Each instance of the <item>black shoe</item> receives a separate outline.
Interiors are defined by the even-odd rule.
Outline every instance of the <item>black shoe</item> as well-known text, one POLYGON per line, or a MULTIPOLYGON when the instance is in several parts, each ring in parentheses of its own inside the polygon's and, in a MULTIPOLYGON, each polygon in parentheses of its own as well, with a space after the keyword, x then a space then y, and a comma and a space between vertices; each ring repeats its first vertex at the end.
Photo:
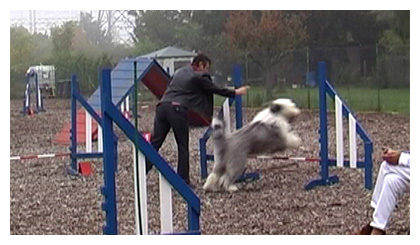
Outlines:
POLYGON ((371 224, 369 224, 365 225, 361 230, 355 232, 354 235, 370 235, 373 229, 374 228, 369 225, 371 224))

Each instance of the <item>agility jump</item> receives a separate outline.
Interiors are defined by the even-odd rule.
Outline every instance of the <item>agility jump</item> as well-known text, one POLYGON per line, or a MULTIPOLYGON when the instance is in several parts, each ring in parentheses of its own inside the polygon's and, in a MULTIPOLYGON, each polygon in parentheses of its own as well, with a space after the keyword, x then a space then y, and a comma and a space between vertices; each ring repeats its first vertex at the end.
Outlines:
MULTIPOLYGON (((364 168, 365 189, 372 190, 372 142, 360 124, 355 118, 348 107, 343 103, 338 94, 328 82, 325 75, 326 73, 325 61, 318 64, 318 70, 320 121, 320 157, 280 156, 256 156, 253 158, 262 159, 272 159, 291 160, 303 162, 320 162, 320 179, 311 180, 305 185, 305 189, 309 190, 317 186, 334 184, 339 182, 338 176, 329 176, 329 166, 360 168, 364 168), (335 102, 336 134, 336 154, 337 160, 328 158, 327 109, 326 94, 333 98, 335 102), (344 160, 343 137, 342 120, 343 116, 347 117, 349 122, 349 150, 350 160, 344 160), (357 133, 364 142, 364 161, 357 161, 357 143, 356 145, 357 133)), ((207 160, 214 160, 214 156, 206 153, 206 144, 211 134, 210 127, 199 140, 201 175, 203 179, 207 178, 207 160)), ((235 108, 236 122, 236 129, 242 127, 242 107, 241 103, 237 103, 235 108)), ((225 116, 226 124, 230 125, 229 107, 233 102, 233 100, 225 101, 220 112, 225 116)), ((241 81, 240 73, 234 72, 234 78, 235 86, 239 85, 241 81)), ((252 173, 257 180, 259 173, 252 173)))
MULTIPOLYGON (((78 89, 77 77, 72 75, 72 122, 57 137, 70 138, 71 152, 34 155, 28 156, 11 156, 9 160, 22 160, 39 158, 62 157, 71 157, 72 161, 67 169, 70 174, 77 175, 82 174, 82 162, 77 159, 86 158, 103 158, 104 166, 104 186, 100 189, 105 198, 101 208, 105 211, 105 224, 103 228, 104 234, 118 234, 118 225, 116 207, 115 172, 117 171, 117 139, 113 132, 113 122, 120 127, 133 143, 134 185, 135 190, 136 230, 137 234, 148 234, 147 203, 145 164, 145 156, 149 159, 159 172, 160 177, 161 229, 161 234, 201 234, 199 222, 200 210, 200 200, 190 188, 173 170, 148 142, 147 135, 141 135, 128 119, 127 114, 129 102, 128 96, 134 89, 135 107, 133 112, 136 119, 137 92, 135 88, 140 80, 148 86, 155 87, 152 91, 157 95, 161 89, 165 89, 158 85, 162 83, 169 77, 155 60, 140 58, 122 60, 119 65, 112 72, 114 81, 111 85, 111 70, 104 70, 101 75, 101 86, 98 90, 100 114, 96 111, 98 104, 93 105, 82 97, 78 89), (188 230, 184 232, 174 232, 172 218, 172 187, 187 201, 188 220, 188 230), (121 88, 120 81, 127 89, 122 97, 118 97, 118 101, 114 101, 111 90, 114 91, 114 87, 121 88), (86 152, 77 152, 77 145, 81 130, 84 135, 83 139, 86 143, 86 152), (92 152, 92 138, 96 134, 98 141, 98 152, 92 152), (92 116, 97 126, 97 133, 92 130, 92 116), (78 127, 79 121, 77 115, 81 119, 85 127, 78 127), (77 101, 82 107, 78 112, 77 101), (142 63, 138 68, 136 63, 142 63), (139 76, 136 75, 139 69, 139 76), (70 129, 71 133, 67 134, 70 129)), ((202 120, 196 121, 203 124, 202 120)))
POLYGON ((319 62, 318 65, 319 102, 320 116, 320 160, 321 170, 320 172, 321 178, 313 180, 305 185, 305 189, 311 189, 317 186, 334 184, 339 182, 338 176, 329 176, 329 166, 357 168, 364 168, 365 188, 371 190, 372 188, 372 157, 373 145, 371 140, 349 109, 342 101, 342 100, 338 94, 333 88, 326 78, 326 62, 319 62), (327 109, 326 95, 328 94, 335 102, 336 142, 336 155, 337 159, 328 159, 327 109), (343 132, 343 123, 342 119, 344 115, 348 119, 349 131, 349 161, 344 161, 343 132), (364 143, 364 162, 357 161, 357 143, 356 145, 357 134, 361 137, 364 143))
MULTIPOLYGON (((146 138, 137 131, 137 121, 135 128, 126 116, 126 110, 120 112, 118 107, 114 104, 111 89, 111 70, 103 70, 101 74, 100 98, 101 100, 101 113, 102 117, 100 126, 103 128, 102 133, 98 133, 98 139, 103 135, 104 186, 101 188, 101 192, 104 196, 104 201, 102 207, 105 212, 105 218, 106 222, 103 228, 104 234, 118 234, 117 223, 115 183, 115 175, 117 163, 117 141, 113 131, 113 123, 115 123, 128 137, 133 143, 133 163, 135 195, 136 227, 137 234, 148 234, 147 203, 146 177, 145 166, 146 156, 159 172, 160 180, 161 224, 161 234, 174 234, 172 220, 172 186, 186 200, 188 208, 188 231, 176 234, 200 234, 199 222, 200 208, 200 200, 148 142, 146 138)), ((125 59, 123 63, 130 64, 134 64, 134 69, 124 70, 123 72, 133 71, 134 77, 130 79, 134 85, 126 94, 127 97, 134 89, 134 102, 137 103, 136 92, 137 81, 141 80, 143 76, 137 77, 137 61, 143 62, 145 61, 137 59, 125 59)), ((112 72, 122 75, 116 67, 112 72)), ((137 119, 136 109, 133 109, 135 119, 137 119)), ((153 60, 152 65, 156 65, 153 60)))
MULTIPOLYGON (((104 234, 118 234, 117 221, 115 183, 115 175, 116 155, 114 150, 113 131, 113 122, 117 125, 138 148, 141 153, 148 158, 160 173, 161 185, 165 186, 162 191, 167 193, 161 194, 161 198, 164 194, 168 198, 171 194, 171 186, 176 189, 181 196, 188 202, 188 231, 182 234, 200 234, 199 224, 200 206, 200 200, 188 186, 174 171, 157 152, 125 117, 121 113, 112 102, 110 79, 111 81, 110 70, 103 70, 101 78, 101 90, 103 130, 104 156, 104 185, 101 192, 104 196, 103 208, 106 213, 106 222, 104 229, 104 234)), ((163 229, 172 228, 171 219, 166 219, 164 224, 160 223, 163 229)), ((145 161, 139 161, 139 171, 142 171, 145 180, 145 161)), ((170 210, 163 210, 161 214, 168 214, 170 210)), ((164 230, 161 233, 173 233, 164 230)))
MULTIPOLYGON (((92 116, 98 124, 98 153, 73 153, 74 157, 70 169, 81 168, 77 162, 77 158, 82 158, 87 156, 96 157, 103 157, 104 167, 104 185, 101 189, 101 192, 104 196, 104 202, 102 207, 106 214, 106 222, 103 229, 104 234, 118 234, 117 221, 115 183, 115 173, 117 170, 117 145, 118 141, 112 130, 113 122, 120 127, 133 143, 133 164, 134 178, 136 234, 148 234, 147 199, 145 161, 146 155, 160 173, 161 234, 169 234, 173 233, 172 210, 172 187, 180 193, 188 203, 188 231, 179 234, 200 234, 199 224, 200 202, 198 198, 148 142, 147 135, 141 135, 137 130, 137 121, 135 123, 135 128, 127 118, 128 102, 127 97, 133 92, 134 100, 133 117, 137 119, 137 81, 141 80, 143 76, 142 71, 140 77, 137 76, 137 65, 138 59, 125 59, 124 64, 134 64, 134 68, 121 70, 115 67, 113 71, 121 76, 121 72, 134 74, 134 77, 128 78, 134 84, 121 100, 121 106, 116 106, 112 100, 111 85, 111 74, 110 70, 104 70, 101 75, 100 97, 101 101, 100 105, 101 111, 99 116, 89 103, 79 96, 74 96, 82 105, 86 110, 86 120, 92 116)), ((92 141, 92 133, 89 127, 91 121, 86 121, 86 137, 87 150, 92 141)), ((76 138, 71 138, 72 146, 77 144, 76 138)), ((77 135, 77 130, 72 125, 72 134, 77 135)), ((73 116, 77 115, 76 110, 76 106, 74 106, 72 112, 73 116)), ((150 65, 150 60, 147 66, 156 65, 154 61, 150 65)), ((78 94, 77 86, 75 88, 74 93, 78 94)), ((77 120, 73 119, 71 124, 75 124, 77 120)), ((74 77, 74 84, 77 85, 76 80, 74 77)), ((144 69, 144 67, 139 67, 139 69, 144 69)))
POLYGON ((22 113, 26 115, 32 115, 35 113, 37 113, 45 111, 44 109, 43 100, 39 84, 38 73, 34 68, 30 68, 26 73, 26 83, 24 97, 23 109, 22 113), (36 108, 34 111, 31 107, 31 83, 34 83, 35 88, 36 100, 36 108), (35 82, 30 82, 33 80, 35 82))

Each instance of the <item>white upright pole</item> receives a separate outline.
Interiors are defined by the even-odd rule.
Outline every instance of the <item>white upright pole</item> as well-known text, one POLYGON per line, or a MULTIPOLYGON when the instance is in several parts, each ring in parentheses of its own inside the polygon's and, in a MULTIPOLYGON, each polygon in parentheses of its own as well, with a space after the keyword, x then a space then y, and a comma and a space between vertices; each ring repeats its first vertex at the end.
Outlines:
POLYGON ((226 124, 226 129, 228 133, 231 133, 230 122, 230 112, 229 99, 226 99, 224 103, 223 104, 223 114, 224 120, 226 124))
POLYGON ((30 97, 29 99, 30 93, 30 86, 29 81, 26 85, 25 96, 25 106, 28 110, 29 109, 30 97))
POLYGON ((86 148, 86 152, 88 153, 92 152, 92 118, 90 114, 85 110, 85 130, 86 148))
POLYGON ((129 105, 129 99, 130 101, 129 96, 127 96, 125 102, 125 111, 129 112, 128 111, 130 110, 129 105))
POLYGON ((137 234, 141 234, 146 235, 148 234, 148 226, 147 205, 147 201, 146 170, 146 163, 145 156, 138 150, 138 170, 136 166, 135 154, 136 148, 133 142, 133 162, 134 168, 133 166, 134 174, 135 204, 136 230, 137 234), (139 220, 139 208, 141 211, 141 220, 139 220), (142 231, 140 233, 140 221, 141 223, 142 231))
POLYGON ((170 184, 167 181, 159 172, 159 178, 160 182, 159 186, 160 190, 160 200, 161 228, 161 234, 172 233, 173 231, 172 208, 172 193, 170 184))
POLYGON ((37 103, 38 101, 37 106, 38 106, 37 110, 42 110, 43 106, 42 102, 41 91, 39 87, 39 83, 38 85, 37 92, 37 103))
POLYGON ((335 99, 335 109, 336 137, 336 154, 337 166, 339 167, 343 167, 344 165, 343 141, 343 132, 342 111, 342 103, 339 97, 336 94, 335 99))
POLYGON ((349 151, 350 163, 350 167, 355 168, 357 167, 357 146, 356 141, 357 137, 356 132, 356 121, 352 114, 349 113, 349 147, 350 147, 349 151))
MULTIPOLYGON (((223 102, 222 110, 224 121, 226 125, 226 133, 231 133, 230 124, 230 114, 229 99, 226 99, 224 103, 223 102)), ((214 162, 218 162, 219 161, 218 156, 216 153, 214 156, 214 162)))
POLYGON ((98 123, 98 152, 101 153, 103 152, 103 141, 102 128, 98 123))

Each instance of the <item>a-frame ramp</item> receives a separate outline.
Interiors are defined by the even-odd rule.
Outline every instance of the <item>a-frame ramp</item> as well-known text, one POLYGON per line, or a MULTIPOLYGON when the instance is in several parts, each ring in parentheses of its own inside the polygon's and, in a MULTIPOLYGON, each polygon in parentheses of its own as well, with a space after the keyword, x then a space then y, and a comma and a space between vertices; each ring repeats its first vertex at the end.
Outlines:
MULTIPOLYGON (((156 97, 160 99, 164 93, 170 80, 170 77, 159 64, 156 60, 142 57, 138 57, 136 58, 128 58, 122 59, 112 71, 111 74, 112 100, 115 105, 118 106, 131 94, 134 87, 134 61, 137 61, 137 81, 141 81, 151 92, 156 97)), ((85 110, 82 108, 78 110, 77 119, 77 143, 85 143, 85 110)), ((68 145, 70 144, 70 134, 71 122, 68 122, 62 130, 57 135, 53 141, 54 143, 68 145)), ((188 118, 191 126, 208 126, 210 121, 197 113, 193 111, 188 111, 188 118)), ((88 104, 99 114, 101 110, 101 105, 100 100, 101 96, 99 86, 98 89, 92 94, 88 100, 88 104)), ((98 131, 96 122, 92 119, 92 139, 96 141, 98 131)))

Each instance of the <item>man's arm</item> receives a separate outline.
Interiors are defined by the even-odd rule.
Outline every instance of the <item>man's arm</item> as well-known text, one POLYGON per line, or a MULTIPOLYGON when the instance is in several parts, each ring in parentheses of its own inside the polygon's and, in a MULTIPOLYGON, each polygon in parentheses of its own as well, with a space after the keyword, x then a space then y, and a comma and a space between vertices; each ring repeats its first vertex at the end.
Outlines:
POLYGON ((403 152, 390 149, 384 149, 383 155, 382 156, 383 160, 392 165, 397 165, 410 166, 410 154, 407 152, 403 152))
POLYGON ((242 95, 246 94, 246 89, 247 91, 248 86, 244 86, 237 89, 235 89, 223 88, 219 87, 213 83, 209 74, 204 74, 200 76, 195 78, 196 81, 203 90, 226 97, 233 97, 236 95, 242 95))

